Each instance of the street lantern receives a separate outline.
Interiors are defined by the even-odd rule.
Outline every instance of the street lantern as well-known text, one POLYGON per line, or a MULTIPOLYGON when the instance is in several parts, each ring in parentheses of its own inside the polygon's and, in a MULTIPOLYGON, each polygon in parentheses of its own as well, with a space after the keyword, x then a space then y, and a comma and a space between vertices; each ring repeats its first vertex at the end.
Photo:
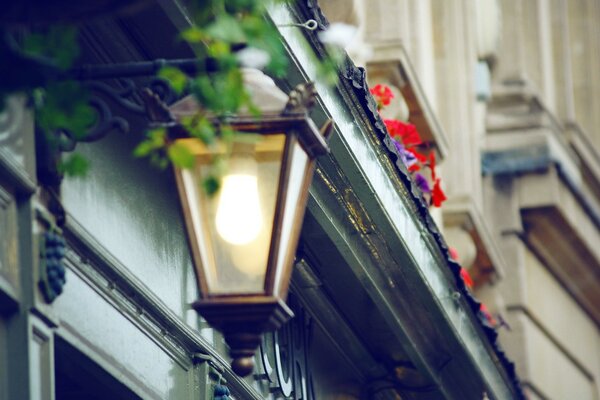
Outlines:
MULTIPOLYGON (((262 110, 259 117, 241 113, 227 121, 245 140, 236 141, 227 149, 220 145, 208 147, 197 139, 191 138, 178 139, 178 143, 186 146, 195 155, 195 166, 191 169, 174 169, 201 295, 192 307, 211 325, 222 332, 230 350, 233 370, 242 377, 253 371, 253 356, 260 343, 262 333, 278 328, 294 315, 285 303, 316 156, 329 151, 325 139, 308 115, 307 110, 314 102, 315 93, 312 84, 302 85, 287 96, 274 85, 273 81, 260 72, 245 72, 244 76, 254 102, 262 110), (199 184, 209 174, 211 158, 228 150, 228 167, 219 192, 209 196, 199 184)), ((186 98, 169 109, 176 118, 196 112, 198 108, 192 98, 186 98)))

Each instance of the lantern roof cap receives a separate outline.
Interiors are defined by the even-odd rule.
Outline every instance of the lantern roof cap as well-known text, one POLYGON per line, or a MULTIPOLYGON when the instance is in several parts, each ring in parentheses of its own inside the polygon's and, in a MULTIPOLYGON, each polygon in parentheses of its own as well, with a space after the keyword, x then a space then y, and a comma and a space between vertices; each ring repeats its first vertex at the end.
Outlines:
MULTIPOLYGON (((283 113, 289 101, 290 97, 286 94, 277 86, 272 78, 265 74, 261 70, 250 68, 242 68, 241 71, 244 85, 250 96, 255 106, 260 110, 261 114, 279 115, 283 113)), ((191 115, 195 113, 199 110, 200 106, 193 95, 188 95, 172 105, 169 109, 175 118, 178 119, 184 116, 191 115)), ((252 115, 245 105, 239 111, 237 115, 241 117, 252 115)))

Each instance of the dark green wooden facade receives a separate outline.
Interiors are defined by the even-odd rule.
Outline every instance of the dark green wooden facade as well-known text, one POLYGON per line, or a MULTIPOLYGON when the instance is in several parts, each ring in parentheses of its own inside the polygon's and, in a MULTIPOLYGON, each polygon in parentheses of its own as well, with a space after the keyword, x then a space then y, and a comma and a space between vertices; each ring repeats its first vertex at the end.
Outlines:
MULTIPOLYGON (((222 338, 199 319, 189 305, 196 297, 197 289, 173 177, 130 155, 144 127, 144 119, 111 102, 112 109, 129 121, 129 133, 113 132, 100 141, 78 147, 92 162, 91 175, 82 180, 66 180, 62 186, 62 202, 67 212, 65 265, 67 270, 64 292, 49 305, 39 289, 41 234, 48 229, 46 197, 36 183, 33 117, 20 98, 13 98, 0 123, 0 400, 94 398, 211 399, 216 385, 227 385, 236 399, 292 398, 301 399, 428 399, 441 398, 464 399, 508 399, 516 397, 511 375, 472 309, 472 302, 456 278, 434 225, 382 137, 376 114, 369 107, 364 77, 351 63, 342 67, 337 87, 318 86, 320 100, 311 117, 319 124, 332 117, 337 126, 330 143, 331 154, 320 159, 311 190, 289 298, 297 317, 280 332, 266 335, 257 358, 256 375, 243 381, 230 371, 222 338)), ((84 63, 108 63, 193 56, 192 50, 171 41, 187 22, 183 8, 173 1, 164 0, 134 15, 119 19, 106 17, 83 24, 84 63)), ((313 62, 322 50, 312 34, 295 28, 280 29, 292 62, 287 78, 277 83, 285 90, 316 75, 313 62)), ((270 17, 279 25, 319 16, 309 1, 293 7, 272 8, 270 17)))

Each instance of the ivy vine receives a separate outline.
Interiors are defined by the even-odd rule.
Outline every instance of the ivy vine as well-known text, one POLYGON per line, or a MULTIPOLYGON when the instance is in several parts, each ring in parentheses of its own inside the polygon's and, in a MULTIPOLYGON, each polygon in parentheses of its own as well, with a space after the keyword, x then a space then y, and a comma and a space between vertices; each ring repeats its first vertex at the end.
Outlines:
MULTIPOLYGON (((161 69, 157 75, 168 81, 173 90, 180 95, 191 93, 200 105, 198 114, 180 121, 189 134, 211 147, 219 139, 228 147, 241 136, 226 122, 226 117, 235 114, 243 108, 259 114, 243 83, 241 67, 248 66, 264 69, 270 76, 281 77, 287 71, 288 58, 276 27, 266 18, 266 7, 269 2, 258 0, 193 0, 188 4, 192 25, 181 33, 178 39, 188 42, 197 54, 199 70, 194 76, 189 76, 178 68, 168 66, 161 69), (210 71, 202 69, 206 61, 212 59, 210 71)), ((58 146, 62 133, 68 132, 75 139, 82 139, 95 121, 95 113, 88 101, 88 93, 78 81, 59 79, 64 72, 73 66, 79 54, 76 26, 54 25, 34 32, 0 31, 4 40, 0 40, 0 56, 5 60, 0 67, 0 112, 7 96, 16 92, 25 92, 29 97, 31 106, 35 109, 37 128, 43 131, 51 145, 58 146)), ((156 167, 165 168, 170 164, 183 168, 192 168, 195 159, 187 148, 170 139, 163 128, 149 129, 134 151, 135 157, 147 157, 156 167)), ((68 176, 82 176, 88 171, 89 161, 76 152, 62 160, 59 170, 68 176)), ((220 156, 213 159, 212 172, 201 184, 210 195, 219 189, 221 177, 227 167, 227 157, 220 156)), ((340 50, 333 50, 331 58, 324 59, 320 68, 323 76, 335 79, 336 64, 340 59, 340 50)), ((271 0, 279 3, 286 0, 271 0)))

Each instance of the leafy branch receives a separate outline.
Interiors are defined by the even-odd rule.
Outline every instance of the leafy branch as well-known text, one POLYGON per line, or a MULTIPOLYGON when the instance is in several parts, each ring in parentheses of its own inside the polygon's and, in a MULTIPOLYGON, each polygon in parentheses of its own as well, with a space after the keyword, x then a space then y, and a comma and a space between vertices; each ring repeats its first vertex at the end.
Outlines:
MULTIPOLYGON (((244 85, 241 69, 245 67, 264 69, 271 76, 282 77, 287 70, 288 58, 276 27, 265 17, 267 2, 260 0, 192 0, 188 6, 193 24, 174 39, 186 41, 196 51, 198 69, 193 77, 176 67, 168 66, 161 69, 157 76, 167 81, 177 94, 192 94, 200 107, 197 114, 179 121, 190 136, 196 138, 209 147, 220 141, 228 150, 240 136, 226 121, 228 117, 244 109, 258 115, 258 111, 244 85), (209 58, 211 70, 206 70, 209 58)), ((0 112, 5 97, 18 91, 27 93, 36 112, 37 128, 44 132, 51 145, 58 146, 62 136, 66 135, 75 140, 83 139, 95 122, 96 115, 88 100, 88 94, 79 82, 59 79, 73 65, 79 54, 76 27, 56 25, 43 30, 21 35, 18 46, 13 36, 0 31, 7 40, 0 40, 0 55, 6 62, 0 64, 0 112)), ((148 130, 134 151, 135 157, 147 157, 156 167, 165 168, 170 164, 183 168, 191 168, 195 160, 187 148, 170 139, 165 129, 153 128, 148 130)), ((213 158, 211 172, 202 185, 208 193, 214 193, 219 189, 221 177, 226 169, 227 152, 213 158)), ((69 176, 80 176, 88 170, 89 162, 77 153, 63 160, 58 170, 69 176)), ((336 67, 345 54, 340 49, 327 45, 332 56, 323 60, 320 67, 321 75, 331 81, 337 78, 336 67)))

